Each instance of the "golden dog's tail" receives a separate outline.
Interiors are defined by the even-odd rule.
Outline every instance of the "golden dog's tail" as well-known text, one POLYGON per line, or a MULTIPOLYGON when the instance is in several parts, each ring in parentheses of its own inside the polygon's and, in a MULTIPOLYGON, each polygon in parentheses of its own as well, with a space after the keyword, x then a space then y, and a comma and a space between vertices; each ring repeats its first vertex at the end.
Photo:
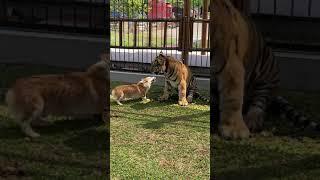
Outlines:
POLYGON ((110 98, 110 102, 115 102, 116 100, 116 98, 114 96, 114 92, 115 91, 111 90, 110 98))
POLYGON ((110 102, 113 101, 114 101, 114 97, 110 94, 110 102))

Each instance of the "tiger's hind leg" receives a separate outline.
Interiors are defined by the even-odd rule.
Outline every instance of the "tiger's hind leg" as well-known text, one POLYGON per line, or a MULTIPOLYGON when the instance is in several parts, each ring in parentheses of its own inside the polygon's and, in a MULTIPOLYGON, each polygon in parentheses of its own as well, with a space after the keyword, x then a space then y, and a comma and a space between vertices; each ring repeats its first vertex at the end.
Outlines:
POLYGON ((189 85, 187 92, 187 99, 188 103, 192 103, 194 96, 197 90, 197 85, 195 79, 193 78, 189 85))
POLYGON ((250 106, 250 107, 247 113, 245 114, 244 119, 250 131, 255 132, 260 131, 262 128, 265 117, 265 112, 262 108, 255 106, 250 106))
POLYGON ((271 50, 265 52, 269 54, 266 57, 269 63, 264 64, 263 68, 260 73, 260 79, 256 79, 256 83, 251 84, 251 87, 248 87, 248 97, 247 101, 248 106, 246 114, 244 115, 244 119, 249 129, 253 131, 260 131, 262 128, 264 120, 266 116, 266 111, 271 102, 271 98, 276 94, 279 84, 279 72, 278 65, 274 58, 271 57, 271 50))
POLYGON ((252 99, 249 104, 248 109, 245 115, 244 114, 244 119, 248 127, 251 131, 259 131, 262 129, 265 117, 266 117, 266 110, 269 103, 269 99, 270 99, 272 95, 271 91, 273 90, 266 85, 268 84, 262 85, 264 84, 260 85, 256 85, 251 96, 252 99))
POLYGON ((159 98, 158 100, 161 101, 165 101, 169 99, 169 98, 172 94, 172 90, 173 88, 168 80, 165 80, 165 84, 164 88, 163 93, 159 98))

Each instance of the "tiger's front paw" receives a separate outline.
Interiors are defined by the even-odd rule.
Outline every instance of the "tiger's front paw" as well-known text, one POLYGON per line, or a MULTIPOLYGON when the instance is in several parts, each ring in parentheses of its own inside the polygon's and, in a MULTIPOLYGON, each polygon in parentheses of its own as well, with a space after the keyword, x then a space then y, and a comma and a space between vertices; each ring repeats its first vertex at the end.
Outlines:
POLYGON ((188 102, 186 98, 182 98, 182 99, 178 101, 178 104, 181 106, 187 106, 188 104, 188 102))
POLYGON ((165 101, 169 99, 169 95, 167 94, 163 94, 165 95, 160 96, 158 100, 161 101, 165 101))
POLYGON ((231 139, 245 139, 249 137, 250 136, 250 132, 248 128, 244 122, 242 118, 243 117, 237 119, 233 119, 228 122, 230 123, 225 123, 221 124, 219 128, 219 132, 224 138, 231 139))
POLYGON ((257 107, 251 107, 248 112, 245 116, 244 119, 246 124, 251 131, 260 131, 262 129, 264 118, 264 112, 261 108, 257 107))

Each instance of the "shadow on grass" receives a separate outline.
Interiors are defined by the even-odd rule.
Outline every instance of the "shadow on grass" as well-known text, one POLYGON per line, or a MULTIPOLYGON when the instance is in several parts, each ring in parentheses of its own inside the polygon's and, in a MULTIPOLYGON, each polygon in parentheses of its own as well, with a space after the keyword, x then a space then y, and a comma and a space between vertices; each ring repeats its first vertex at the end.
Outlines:
POLYGON ((136 110, 142 110, 146 109, 151 108, 161 107, 169 105, 169 102, 170 102, 174 103, 175 102, 171 100, 171 101, 161 102, 155 101, 157 100, 152 99, 152 101, 148 103, 144 104, 140 102, 135 103, 132 105, 130 107, 136 110))
POLYGON ((35 128, 35 130, 40 132, 41 134, 45 135, 58 134, 66 132, 67 133, 71 131, 78 131, 91 128, 92 127, 97 127, 103 124, 104 122, 98 119, 73 119, 71 120, 62 120, 56 121, 51 125, 45 127, 35 128))
POLYGON ((82 131, 75 136, 70 138, 65 141, 64 140, 64 144, 68 146, 77 151, 78 151, 82 152, 86 154, 99 152, 104 153, 108 149, 107 146, 108 146, 107 142, 108 134, 106 129, 98 131, 97 129, 92 128, 82 131))
MULTIPOLYGON (((300 174, 301 175, 302 173, 304 177, 309 175, 310 171, 315 170, 320 168, 320 156, 319 154, 302 157, 296 154, 284 153, 274 150, 267 149, 263 149, 247 145, 234 144, 230 147, 221 149, 218 151, 224 151, 216 154, 228 154, 233 156, 238 155, 237 162, 243 163, 238 167, 234 167, 234 165, 231 161, 230 164, 235 168, 226 168, 229 162, 225 159, 231 157, 222 157, 218 160, 213 159, 216 164, 215 166, 223 166, 222 170, 223 169, 230 169, 226 170, 220 171, 220 167, 213 167, 215 172, 215 177, 222 180, 227 179, 269 179, 276 178, 274 179, 289 177, 300 174), (239 152, 229 152, 233 150, 231 149, 237 150, 242 149, 241 152, 245 151, 247 152, 240 156, 239 152), (255 154, 256 158, 254 158, 255 162, 249 162, 253 160, 252 156, 255 154), (250 166, 252 167, 246 167, 246 165, 250 166)), ((213 157, 220 158, 215 156, 213 157)))
POLYGON ((0 115, 0 139, 15 139, 24 138, 24 134, 22 132, 19 126, 6 116, 2 115, 0 115))
MULTIPOLYGON (((54 157, 48 156, 45 154, 37 155, 37 156, 27 153, 24 155, 19 154, 14 152, 15 151, 9 152, 2 152, 0 149, 0 156, 6 157, 10 157, 10 159, 19 160, 30 163, 37 163, 39 167, 42 164, 46 166, 49 165, 53 167, 56 166, 70 168, 80 168, 84 170, 83 174, 88 174, 92 172, 93 171, 97 171, 103 173, 106 167, 105 160, 102 159, 100 162, 94 161, 96 162, 87 162, 85 163, 81 161, 75 160, 66 160, 66 158, 62 157, 54 157)), ((43 175, 46 176, 50 176, 52 175, 42 173, 40 172, 26 171, 25 174, 26 176, 30 176, 34 175, 39 176, 43 175)))
MULTIPOLYGON (((196 122, 200 123, 209 124, 209 121, 203 121, 195 120, 200 117, 207 116, 209 117, 210 113, 210 111, 204 111, 197 113, 186 115, 178 115, 174 117, 169 117, 146 114, 134 113, 131 112, 114 110, 114 112, 116 112, 126 114, 132 114, 137 116, 141 116, 150 117, 157 119, 156 121, 142 120, 138 118, 133 118, 126 116, 127 119, 133 119, 136 121, 149 121, 141 126, 147 129, 158 129, 162 128, 165 124, 172 124, 181 121, 187 122, 188 121, 196 122)), ((207 126, 200 126, 184 124, 184 126, 188 126, 192 127, 203 128, 205 129, 209 127, 207 126)))
MULTIPOLYGON (((149 129, 157 129, 161 128, 166 124, 170 124, 175 123, 179 121, 192 121, 197 118, 205 116, 209 116, 210 114, 210 112, 208 111, 205 112, 188 115, 184 115, 173 117, 163 117, 160 119, 156 121, 149 122, 143 125, 144 128, 149 129)), ((208 127, 204 127, 202 128, 206 128, 208 127)), ((199 127, 201 126, 196 126, 199 127)))
MULTIPOLYGON (((76 119, 72 120, 62 120, 56 121, 52 124, 44 127, 35 127, 34 129, 35 131, 40 133, 41 136, 66 133, 73 131, 78 131, 92 127, 97 127, 104 124, 104 122, 98 119, 76 119)), ((25 136, 22 132, 19 126, 17 124, 12 126, 5 125, 0 127, 0 139, 13 139, 24 138, 25 136)), ((8 117, 4 117, 2 118, 6 118, 8 117)))
MULTIPOLYGON (((169 105, 178 104, 178 96, 174 97, 175 96, 171 97, 166 101, 159 101, 157 98, 153 97, 151 102, 144 104, 139 102, 135 103, 132 105, 130 107, 136 110, 142 110, 150 108, 160 107, 169 105)), ((206 105, 211 106, 208 103, 197 99, 195 99, 190 105, 196 104, 197 105, 206 105)))
POLYGON ((76 119, 74 120, 61 120, 55 121, 51 126, 34 129, 40 132, 41 137, 33 140, 25 141, 23 140, 25 136, 21 131, 19 127, 4 123, 0 127, 0 138, 6 140, 11 139, 15 140, 22 139, 24 146, 18 146, 20 149, 10 151, 0 148, 0 157, 4 157, 9 160, 10 159, 19 162, 23 162, 22 167, 24 170, 24 177, 39 177, 64 179, 65 175, 64 173, 57 173, 53 170, 47 170, 43 172, 38 172, 37 169, 30 168, 26 169, 23 164, 35 164, 31 166, 50 166, 51 168, 64 169, 81 169, 81 173, 84 175, 89 175, 93 173, 97 175, 97 177, 102 177, 106 168, 106 156, 107 143, 106 139, 108 136, 105 129, 94 128, 105 124, 101 121, 93 119, 76 119), (97 156, 95 155, 101 156, 98 162, 95 157, 94 160, 85 160, 87 156, 97 156), (63 145, 56 145, 54 141, 59 141, 63 139, 63 145), (64 146, 70 147, 73 153, 71 154, 70 150, 66 150, 64 146), (74 159, 74 153, 78 155, 80 159, 74 159), (27 151, 24 154, 18 151, 27 151), (32 151, 39 151, 42 153, 34 152, 29 152, 32 151))

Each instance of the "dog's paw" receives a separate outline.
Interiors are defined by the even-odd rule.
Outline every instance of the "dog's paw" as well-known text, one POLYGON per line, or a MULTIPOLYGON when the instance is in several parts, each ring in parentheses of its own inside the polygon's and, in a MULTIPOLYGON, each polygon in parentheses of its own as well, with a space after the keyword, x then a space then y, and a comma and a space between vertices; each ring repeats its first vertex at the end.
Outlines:
POLYGON ((121 106, 124 105, 119 101, 117 101, 117 104, 121 106))
POLYGON ((144 104, 145 104, 150 102, 151 100, 147 98, 144 99, 140 102, 144 104))

